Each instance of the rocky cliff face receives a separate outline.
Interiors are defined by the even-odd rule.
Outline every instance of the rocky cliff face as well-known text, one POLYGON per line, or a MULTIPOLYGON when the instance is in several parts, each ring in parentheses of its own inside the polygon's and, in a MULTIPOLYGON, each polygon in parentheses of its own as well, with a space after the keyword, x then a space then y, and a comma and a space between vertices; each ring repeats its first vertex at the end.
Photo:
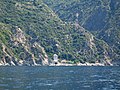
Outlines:
POLYGON ((112 56, 114 53, 110 47, 105 41, 101 40, 96 37, 91 33, 83 28, 81 24, 76 26, 75 22, 68 23, 61 20, 55 13, 52 9, 51 9, 41 0, 32 1, 28 0, 13 0, 7 1, 9 0, 3 0, 5 1, 0 1, 0 11, 1 9, 0 18, 0 45, 0 57, 1 55, 0 64, 3 65, 49 65, 53 60, 53 55, 57 53, 60 63, 62 59, 63 60, 66 60, 73 64, 76 63, 87 63, 85 62, 92 63, 101 63, 105 65, 110 65, 112 60, 112 56))
MULTIPOLYGON (((14 65, 12 66, 19 65, 29 65, 27 66, 34 65, 48 65, 48 57, 45 51, 44 52, 44 48, 39 45, 41 44, 38 44, 35 40, 34 43, 32 41, 31 43, 32 37, 27 37, 24 32, 20 28, 16 26, 17 27, 11 27, 11 28, 7 25, 1 23, 1 28, 0 26, 1 32, 3 31, 8 32, 9 32, 8 36, 6 37, 10 37, 5 40, 7 40, 5 44, 4 40, 5 41, 4 39, 3 41, 1 37, 1 56, 0 65, 14 65)), ((2 33, 2 35, 6 34, 4 33, 2 33)))

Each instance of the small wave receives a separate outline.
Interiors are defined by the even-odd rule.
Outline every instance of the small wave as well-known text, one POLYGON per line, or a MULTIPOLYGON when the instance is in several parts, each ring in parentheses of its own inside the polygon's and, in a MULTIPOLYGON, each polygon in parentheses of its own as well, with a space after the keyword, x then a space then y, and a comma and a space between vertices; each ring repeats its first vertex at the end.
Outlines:
POLYGON ((97 75, 93 75, 90 77, 102 77, 104 76, 97 75))
POLYGON ((44 84, 47 86, 52 86, 54 84, 44 84))
POLYGON ((91 82, 115 82, 114 78, 113 80, 103 79, 97 79, 99 80, 94 80, 91 82))
POLYGON ((75 71, 72 70, 68 72, 72 73, 75 71))
POLYGON ((88 85, 82 87, 89 88, 91 87, 88 85))
POLYGON ((0 84, 1 87, 7 87, 9 85, 7 84, 0 84))
POLYGON ((32 88, 32 86, 26 86, 27 90, 28 89, 32 88))
POLYGON ((40 83, 39 86, 52 86, 54 84, 50 84, 40 83))
POLYGON ((106 82, 114 82, 114 80, 110 80, 104 79, 100 79, 97 81, 106 82))

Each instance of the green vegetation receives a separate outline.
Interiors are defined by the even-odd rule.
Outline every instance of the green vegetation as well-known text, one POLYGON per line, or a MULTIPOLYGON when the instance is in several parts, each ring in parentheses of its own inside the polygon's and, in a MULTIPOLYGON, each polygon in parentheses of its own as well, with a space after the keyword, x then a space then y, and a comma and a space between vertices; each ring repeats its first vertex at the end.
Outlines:
MULTIPOLYGON (((58 55, 60 60, 68 60, 72 62, 70 63, 80 63, 78 62, 84 63, 86 62, 95 63, 96 61, 101 62, 104 60, 106 60, 104 56, 105 56, 106 55, 110 60, 114 58, 109 55, 110 54, 105 55, 108 53, 112 54, 111 51, 110 53, 111 49, 109 46, 105 41, 97 39, 97 38, 93 36, 90 32, 85 30, 84 28, 80 27, 77 30, 74 25, 75 17, 73 14, 65 18, 64 16, 69 15, 68 12, 66 13, 65 11, 70 11, 66 9, 71 4, 74 6, 77 2, 73 0, 66 1, 62 0, 57 4, 57 0, 52 0, 48 2, 45 0, 47 3, 51 8, 50 8, 41 0, 12 0, 2 0, 4 1, 0 1, 0 23, 0 41, 7 49, 6 53, 11 53, 8 55, 17 59, 16 61, 25 60, 26 62, 33 61, 31 65, 33 64, 34 60, 38 63, 41 64, 45 57, 47 59, 46 54, 48 55, 49 63, 53 58, 53 54, 57 54, 58 55), (17 38, 17 34, 19 27, 23 32, 23 39, 21 42, 21 39, 17 38), (69 20, 69 18, 67 18, 70 17, 72 23, 67 23, 62 20, 66 19, 69 20), (58 10, 58 15, 56 15, 56 13, 51 9, 58 10), (60 11, 60 7, 65 8, 65 10, 60 11), (53 7, 51 7, 50 4, 51 6, 53 1, 53 7), (57 16, 60 15, 60 18, 57 16), (59 7, 56 6, 58 5, 59 7), (53 8, 56 7, 55 9, 53 8)), ((0 53, 1 57, 6 57, 6 55, 4 51, 3 52, 3 47, 4 46, 0 45, 0 53)), ((82 26, 84 19, 80 22, 82 26)), ((78 13, 74 11, 73 13, 75 14, 78 13)), ((73 7, 69 7, 70 10, 73 7)), ((86 10, 89 11, 91 10, 86 10)))
POLYGON ((113 53, 109 56, 112 56, 113 60, 120 60, 120 41, 120 19, 119 15, 120 11, 120 1, 118 0, 68 0, 60 0, 58 3, 58 0, 44 0, 44 2, 56 12, 62 20, 69 22, 74 22, 76 18, 76 13, 79 13, 78 22, 79 20, 80 25, 84 27, 85 29, 90 31, 91 32, 98 38, 105 41, 110 47, 112 49, 111 53, 113 53), (113 54, 114 53, 116 54, 113 54))

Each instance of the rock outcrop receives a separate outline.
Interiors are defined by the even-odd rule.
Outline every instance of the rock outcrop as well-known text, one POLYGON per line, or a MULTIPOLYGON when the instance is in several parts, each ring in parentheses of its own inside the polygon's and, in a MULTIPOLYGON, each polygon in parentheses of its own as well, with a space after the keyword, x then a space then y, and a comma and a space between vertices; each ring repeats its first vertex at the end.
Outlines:
MULTIPOLYGON (((34 65, 32 66, 37 65, 48 65, 48 57, 43 47, 35 41, 34 43, 31 43, 28 38, 25 34, 23 30, 22 32, 22 29, 16 26, 12 28, 13 29, 7 30, 5 31, 10 31, 11 33, 11 35, 9 35, 9 41, 8 45, 5 45, 4 43, 1 43, 2 47, 1 45, 3 55, 0 61, 0 65, 7 66, 5 65, 16 66, 16 65, 19 66, 28 65, 26 66, 34 65), (10 48, 7 46, 9 45, 11 46, 10 48)), ((29 37, 29 38, 33 39, 30 37, 29 37)))

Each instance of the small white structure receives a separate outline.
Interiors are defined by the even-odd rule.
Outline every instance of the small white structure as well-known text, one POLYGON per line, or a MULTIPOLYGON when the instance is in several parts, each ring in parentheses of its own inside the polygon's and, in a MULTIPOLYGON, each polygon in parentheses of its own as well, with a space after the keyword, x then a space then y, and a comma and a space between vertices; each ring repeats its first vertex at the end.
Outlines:
POLYGON ((79 13, 76 13, 76 17, 78 18, 79 17, 79 13))
POLYGON ((78 16, 79 18, 79 13, 76 13, 76 17, 75 24, 75 29, 78 29, 79 25, 78 16))
POLYGON ((56 54, 53 55, 54 62, 58 62, 58 55, 56 54))

